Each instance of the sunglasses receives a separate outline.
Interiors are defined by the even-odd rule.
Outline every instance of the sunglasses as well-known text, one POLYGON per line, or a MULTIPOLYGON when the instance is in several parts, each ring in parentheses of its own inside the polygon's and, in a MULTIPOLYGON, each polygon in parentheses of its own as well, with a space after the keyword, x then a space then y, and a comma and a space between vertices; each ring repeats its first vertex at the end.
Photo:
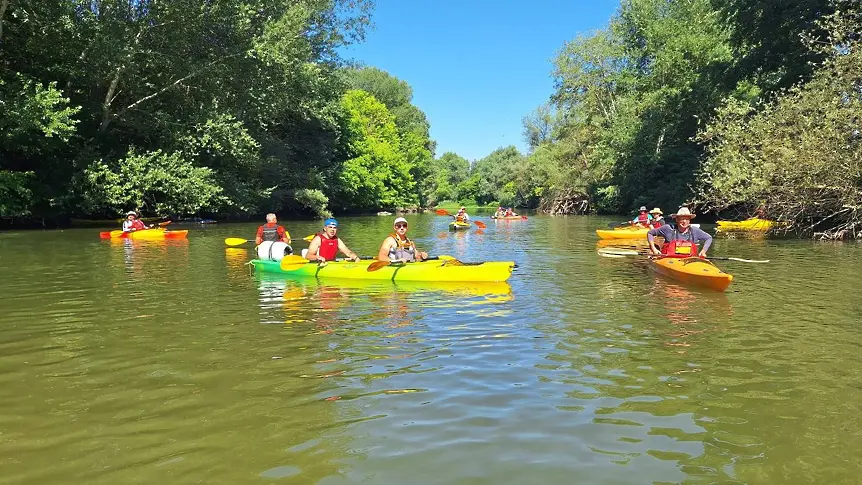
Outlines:
POLYGON ((399 228, 405 228, 409 226, 405 223, 399 223, 394 225, 396 226, 394 227, 399 228))

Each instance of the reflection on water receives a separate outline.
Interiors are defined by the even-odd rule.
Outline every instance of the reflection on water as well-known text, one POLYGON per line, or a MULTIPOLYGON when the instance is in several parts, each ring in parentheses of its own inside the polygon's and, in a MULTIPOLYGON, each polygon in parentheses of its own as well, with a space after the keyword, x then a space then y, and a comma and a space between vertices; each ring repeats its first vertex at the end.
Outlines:
MULTIPOLYGON (((250 247, 224 248, 224 237, 254 233, 257 224, 236 224, 190 232, 188 241, 97 241, 93 231, 0 233, 0 290, 3 294, 0 350, 0 483, 318 483, 754 483, 857 483, 860 470, 858 459, 862 363, 858 319, 862 306, 854 294, 860 257, 857 244, 715 240, 713 254, 772 260, 768 265, 720 262, 736 279, 726 294, 682 285, 651 272, 640 258, 598 258, 594 230, 610 221, 584 217, 540 217, 489 226, 485 231, 447 232, 447 218, 410 214, 412 236, 433 254, 450 254, 466 261, 513 259, 519 266, 507 284, 435 284, 320 280, 251 273, 246 263, 253 253, 250 247)), ((359 254, 374 254, 391 227, 391 217, 343 219, 343 236, 359 254)), ((291 233, 313 233, 318 223, 288 221, 291 233)))

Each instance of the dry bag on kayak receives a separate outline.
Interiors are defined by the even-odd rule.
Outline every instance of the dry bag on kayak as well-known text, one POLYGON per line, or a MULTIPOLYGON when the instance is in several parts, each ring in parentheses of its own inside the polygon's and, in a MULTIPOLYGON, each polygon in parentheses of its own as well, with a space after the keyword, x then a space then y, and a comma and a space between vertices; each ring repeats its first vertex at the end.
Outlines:
POLYGON ((270 241, 265 241, 257 246, 257 252, 258 258, 263 260, 280 261, 287 255, 294 254, 291 246, 283 242, 279 241, 274 242, 270 241))

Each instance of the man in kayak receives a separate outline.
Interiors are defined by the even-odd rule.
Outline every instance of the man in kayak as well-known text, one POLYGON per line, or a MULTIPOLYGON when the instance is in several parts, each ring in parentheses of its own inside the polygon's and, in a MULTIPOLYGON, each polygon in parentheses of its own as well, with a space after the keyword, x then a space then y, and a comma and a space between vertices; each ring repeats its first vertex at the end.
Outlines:
POLYGON ((288 245, 290 252, 285 254, 293 254, 292 248, 290 248, 291 240, 289 232, 282 226, 278 225, 276 216, 273 212, 266 215, 266 223, 257 229, 255 244, 260 245, 263 241, 282 242, 288 245))
POLYGON ((377 259, 380 261, 407 262, 422 261, 428 259, 428 252, 421 251, 417 251, 415 244, 407 237, 408 225, 406 219, 402 217, 397 217, 394 222, 394 232, 387 237, 382 244, 378 253, 377 259))
POLYGON ((633 226, 634 225, 645 228, 650 226, 652 220, 652 216, 647 213, 647 209, 644 205, 639 208, 639 215, 634 218, 631 222, 633 226))
POLYGON ((469 222, 469 217, 466 211, 466 207, 461 207, 455 217, 455 221, 458 222, 465 222, 463 223, 469 222))
MULTIPOLYGON (((127 214, 127 219, 123 223, 122 228, 123 232, 133 232, 139 230, 144 230, 148 228, 144 223, 137 218, 137 214, 133 211, 129 211, 127 214)), ((152 225, 149 227, 153 227, 152 225)))
POLYGON ((666 223, 662 215, 663 213, 660 208, 657 207, 649 212, 649 215, 652 216, 652 220, 650 224, 651 228, 658 228, 666 224, 666 223))
POLYGON ((692 227, 690 221, 696 216, 686 207, 681 207, 677 213, 673 216, 677 221, 676 227, 667 224, 658 228, 649 229, 647 237, 652 255, 661 255, 665 257, 692 257, 696 255, 704 259, 712 241, 712 236, 697 227, 692 227), (665 242, 660 251, 654 240, 655 236, 663 236, 665 242), (699 242, 703 242, 703 249, 698 252, 698 246, 699 242))
POLYGON ((329 218, 324 221, 324 226, 323 231, 315 236, 309 244, 305 257, 309 260, 322 262, 335 260, 339 251, 345 255, 348 259, 359 262, 360 258, 355 253, 348 248, 342 240, 337 237, 338 224, 337 220, 333 218, 329 218))

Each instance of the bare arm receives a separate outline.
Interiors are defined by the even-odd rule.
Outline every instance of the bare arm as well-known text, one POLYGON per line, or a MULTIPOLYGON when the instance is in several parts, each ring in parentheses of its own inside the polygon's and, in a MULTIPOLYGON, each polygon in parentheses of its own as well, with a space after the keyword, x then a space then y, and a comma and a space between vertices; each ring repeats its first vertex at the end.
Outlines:
POLYGON ((320 236, 315 236, 310 243, 306 255, 306 259, 311 261, 315 261, 319 260, 318 252, 321 244, 320 236))
POLYGON ((390 236, 385 239, 380 248, 378 252, 377 259, 380 261, 390 261, 389 252, 394 242, 393 238, 390 236))

